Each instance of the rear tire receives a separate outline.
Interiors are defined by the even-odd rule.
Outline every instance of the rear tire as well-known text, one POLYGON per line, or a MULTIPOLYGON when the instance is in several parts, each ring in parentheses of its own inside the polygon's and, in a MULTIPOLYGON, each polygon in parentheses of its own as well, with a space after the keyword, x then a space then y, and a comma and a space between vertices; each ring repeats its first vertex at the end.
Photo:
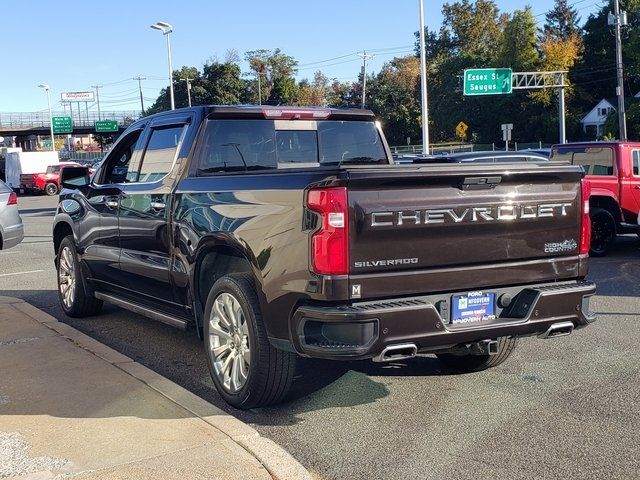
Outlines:
POLYGON ((607 210, 600 208, 593 208, 591 212, 592 233, 591 240, 590 256, 599 257, 607 255, 615 242, 616 236, 616 222, 612 214, 607 210))
POLYGON ((512 354, 518 342, 518 338, 506 337, 502 337, 498 338, 498 345, 497 354, 491 355, 457 355, 445 353, 436 355, 439 360, 449 368, 458 372, 463 373, 477 372, 491 368, 501 364, 512 354))
POLYGON ((47 196, 53 196, 57 194, 58 192, 58 188, 56 184, 54 183, 47 183, 44 190, 47 196))
POLYGON ((290 389, 295 372, 296 356, 292 353, 276 349, 270 343, 266 332, 253 278, 250 274, 231 274, 222 277, 215 282, 207 298, 204 317, 204 330, 205 348, 209 370, 216 389, 226 402, 239 409, 250 409, 274 404, 282 401, 290 389))
POLYGON ((102 307, 103 301, 97 299, 92 295, 87 293, 85 289, 85 284, 80 264, 77 255, 73 236, 69 235, 62 240, 58 249, 57 266, 58 294, 63 311, 70 317, 79 318, 95 315, 99 313, 102 307))

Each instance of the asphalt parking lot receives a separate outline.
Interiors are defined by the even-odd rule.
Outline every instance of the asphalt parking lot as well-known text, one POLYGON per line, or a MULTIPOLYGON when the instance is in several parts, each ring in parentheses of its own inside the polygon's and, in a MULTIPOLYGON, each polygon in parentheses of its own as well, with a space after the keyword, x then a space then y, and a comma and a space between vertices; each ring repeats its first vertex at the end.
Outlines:
POLYGON ((591 279, 598 283, 598 293, 591 306, 600 315, 596 324, 569 337, 549 340, 525 339, 506 363, 490 371, 465 375, 450 375, 435 358, 425 357, 384 365, 360 362, 346 364, 303 360, 290 400, 277 407, 242 412, 229 408, 216 393, 207 373, 202 345, 193 332, 182 332, 109 305, 101 315, 88 319, 68 319, 58 306, 50 228, 57 199, 48 197, 21 197, 19 202, 27 234, 21 246, 0 253, 0 295, 20 297, 170 379, 254 426, 259 432, 284 447, 320 479, 418 478, 601 479, 636 479, 640 470, 640 412, 640 364, 638 345, 640 337, 640 241, 631 235, 620 239, 614 252, 606 258, 591 260, 591 279))

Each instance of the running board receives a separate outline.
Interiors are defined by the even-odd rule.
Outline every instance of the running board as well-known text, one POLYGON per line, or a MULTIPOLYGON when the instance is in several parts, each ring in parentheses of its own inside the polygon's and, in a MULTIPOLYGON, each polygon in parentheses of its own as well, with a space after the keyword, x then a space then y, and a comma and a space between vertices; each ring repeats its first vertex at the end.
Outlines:
POLYGON ((159 312, 112 295, 99 292, 95 292, 94 296, 99 299, 130 311, 164 323, 182 330, 186 330, 188 326, 188 322, 163 313, 159 312))

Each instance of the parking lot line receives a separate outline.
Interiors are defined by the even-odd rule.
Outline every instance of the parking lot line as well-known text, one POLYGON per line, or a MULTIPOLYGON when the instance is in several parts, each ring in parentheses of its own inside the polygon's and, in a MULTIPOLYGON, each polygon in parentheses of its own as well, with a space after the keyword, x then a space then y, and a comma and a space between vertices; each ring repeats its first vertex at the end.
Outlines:
POLYGON ((0 274, 0 277, 4 277, 18 275, 24 274, 37 273, 44 272, 44 270, 33 270, 31 271, 16 272, 12 273, 0 274))

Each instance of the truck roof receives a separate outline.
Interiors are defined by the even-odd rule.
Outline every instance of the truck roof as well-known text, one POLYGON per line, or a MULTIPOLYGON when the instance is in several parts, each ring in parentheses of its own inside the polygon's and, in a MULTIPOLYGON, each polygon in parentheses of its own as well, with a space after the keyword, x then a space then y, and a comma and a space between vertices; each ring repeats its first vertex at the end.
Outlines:
POLYGON ((640 142, 634 141, 623 141, 616 140, 612 141, 591 141, 573 142, 562 144, 555 144, 552 148, 564 148, 576 146, 587 146, 594 147, 598 146, 602 147, 609 146, 625 145, 640 146, 640 142))
POLYGON ((323 120, 331 119, 342 120, 359 120, 372 121, 376 118, 373 112, 365 109, 320 107, 316 106, 308 107, 286 106, 256 105, 206 105, 179 109, 158 113, 147 118, 165 115, 199 110, 206 118, 233 118, 256 119, 290 119, 323 120))

